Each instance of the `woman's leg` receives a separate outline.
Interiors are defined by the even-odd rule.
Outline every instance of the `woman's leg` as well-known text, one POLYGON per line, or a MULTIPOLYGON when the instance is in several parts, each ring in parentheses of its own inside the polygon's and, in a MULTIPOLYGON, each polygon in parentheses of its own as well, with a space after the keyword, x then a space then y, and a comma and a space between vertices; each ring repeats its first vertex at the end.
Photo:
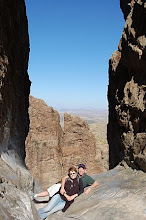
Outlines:
POLYGON ((41 217, 43 216, 41 215, 47 212, 50 212, 59 202, 63 201, 64 202, 61 198, 59 194, 55 194, 57 195, 54 195, 47 205, 44 207, 39 209, 38 212, 40 216, 41 217))
POLYGON ((61 202, 57 203, 56 207, 55 205, 54 208, 47 212, 41 213, 40 216, 43 220, 44 219, 48 217, 50 215, 58 211, 63 209, 65 205, 66 202, 64 200, 60 199, 63 201, 59 201, 61 202))

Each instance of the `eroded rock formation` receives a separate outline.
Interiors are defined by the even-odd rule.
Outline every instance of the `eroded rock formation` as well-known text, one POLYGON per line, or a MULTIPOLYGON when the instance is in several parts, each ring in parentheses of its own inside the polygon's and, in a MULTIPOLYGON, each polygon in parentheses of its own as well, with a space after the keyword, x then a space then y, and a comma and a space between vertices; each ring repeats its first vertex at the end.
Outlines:
POLYGON ((96 142, 96 160, 98 167, 100 167, 102 171, 103 172, 108 170, 109 168, 109 147, 107 141, 107 122, 105 121, 101 121, 101 122, 90 124, 89 127, 92 133, 94 134, 96 142))
POLYGON ((33 178, 23 165, 24 165, 25 151, 25 139, 27 135, 29 122, 28 111, 28 100, 30 88, 30 83, 27 71, 28 66, 29 48, 28 25, 27 21, 25 4, 23 0, 0 0, 0 25, 1 29, 0 34, 0 219, 5 220, 15 220, 13 219, 31 220, 38 219, 35 207, 28 194, 33 188, 33 178))
POLYGON ((146 172, 146 111, 145 107, 146 101, 146 25, 146 5, 145 1, 132 1, 129 5, 127 1, 121 0, 121 5, 126 21, 120 42, 119 44, 118 51, 114 52, 111 57, 109 63, 109 86, 108 90, 109 110, 108 139, 110 152, 109 151, 110 168, 115 167, 120 161, 124 159, 128 165, 134 167, 132 168, 140 169, 146 172))
POLYGON ((37 99, 31 96, 30 97, 30 104, 29 108, 30 120, 30 127, 29 134, 26 140, 26 164, 28 168, 33 175, 43 187, 45 190, 49 186, 56 182, 60 180, 62 173, 62 160, 61 147, 63 135, 62 129, 60 125, 60 117, 58 113, 52 108, 47 106, 43 100, 37 99))
POLYGON ((94 135, 91 132, 87 123, 82 119, 76 116, 72 116, 66 113, 64 115, 64 144, 62 148, 63 163, 64 171, 65 172, 66 172, 70 165, 77 165, 80 163, 85 163, 87 167, 87 170, 89 174, 94 174, 100 172, 101 172, 101 167, 102 166, 98 167, 96 159, 96 143, 94 135))
POLYGON ((60 181, 62 176, 66 175, 70 166, 75 165, 77 166, 80 163, 84 163, 87 165, 88 173, 93 174, 103 171, 103 169, 100 163, 98 163, 96 156, 96 143, 94 135, 91 132, 87 123, 82 119, 76 116, 72 116, 66 113, 65 112, 64 119, 64 133, 60 125, 60 117, 58 113, 52 108, 46 105, 44 101, 30 96, 30 105, 29 109, 30 119, 30 130, 28 136, 26 140, 26 164, 31 173, 40 184, 45 189, 54 183, 60 181))

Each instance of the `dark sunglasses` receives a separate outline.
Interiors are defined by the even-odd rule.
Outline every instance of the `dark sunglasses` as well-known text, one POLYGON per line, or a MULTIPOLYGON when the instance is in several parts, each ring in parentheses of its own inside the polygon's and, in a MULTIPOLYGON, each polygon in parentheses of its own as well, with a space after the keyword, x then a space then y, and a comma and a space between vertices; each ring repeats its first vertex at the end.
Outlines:
POLYGON ((70 172, 70 175, 72 175, 76 174, 76 172, 70 172))

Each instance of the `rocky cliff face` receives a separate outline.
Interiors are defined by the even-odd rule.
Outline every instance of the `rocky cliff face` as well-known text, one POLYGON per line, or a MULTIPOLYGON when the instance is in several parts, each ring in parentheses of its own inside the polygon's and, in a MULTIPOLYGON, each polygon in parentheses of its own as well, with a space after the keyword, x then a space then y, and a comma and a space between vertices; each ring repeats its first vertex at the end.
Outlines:
POLYGON ((26 140, 26 164, 28 168, 33 175, 43 187, 45 190, 49 186, 58 181, 60 181, 60 177, 62 173, 62 162, 61 145, 63 136, 63 132, 60 123, 60 117, 58 113, 52 108, 47 106, 43 100, 37 99, 31 96, 30 97, 30 104, 29 108, 30 122, 30 127, 29 134, 26 140))
POLYGON ((25 139, 27 135, 29 122, 28 111, 28 100, 30 87, 30 83, 27 71, 28 66, 29 46, 28 27, 24 0, 0 0, 0 25, 1 29, 0 34, 0 219, 5 220, 15 220, 13 219, 31 220, 38 219, 36 210, 28 194, 33 188, 33 179, 29 172, 25 168, 22 164, 24 164, 25 152, 25 139))
POLYGON ((105 121, 101 121, 101 122, 90 124, 89 127, 91 131, 94 135, 96 140, 96 160, 98 167, 100 167, 102 171, 103 172, 108 170, 109 168, 109 147, 107 141, 107 122, 105 121))
POLYGON ((146 25, 145 27, 146 19, 146 3, 143 1, 132 1, 129 5, 127 1, 121 0, 121 5, 126 21, 120 42, 119 44, 118 51, 114 52, 111 57, 109 63, 109 86, 108 90, 109 110, 108 139, 110 152, 109 151, 110 168, 115 167, 123 158, 127 163, 128 165, 146 172, 146 111, 145 107, 146 101, 146 25))
POLYGON ((14 1, 8 0, 6 1, 2 0, 0 4, 1 17, 0 18, 1 29, 0 36, 0 151, 6 151, 12 154, 16 153, 23 161, 25 157, 25 137, 27 136, 28 130, 29 121, 28 114, 28 99, 30 88, 30 83, 27 71, 28 63, 29 49, 29 45, 28 28, 25 7, 24 1, 20 1, 16 0, 14 1), (23 124, 25 126, 20 126, 23 124))
POLYGON ((101 172, 101 166, 99 167, 97 166, 96 155, 96 143, 94 135, 91 132, 87 123, 82 119, 76 116, 72 116, 66 113, 64 115, 64 144, 62 150, 63 162, 64 172, 66 173, 70 165, 77 165, 80 163, 85 163, 87 167, 87 170, 89 174, 94 174, 98 172, 101 172))
POLYGON ((31 173, 44 189, 48 188, 49 186, 58 181, 60 181, 62 176, 67 174, 69 166, 76 165, 80 163, 85 163, 87 166, 89 174, 92 174, 103 171, 101 164, 97 163, 96 152, 96 143, 95 138, 89 129, 88 124, 83 120, 76 116, 72 116, 66 113, 65 112, 64 119, 64 133, 60 125, 60 118, 58 113, 50 107, 46 105, 44 101, 35 98, 30 95, 30 105, 29 109, 30 121, 30 130, 28 136, 26 140, 26 164, 31 173))

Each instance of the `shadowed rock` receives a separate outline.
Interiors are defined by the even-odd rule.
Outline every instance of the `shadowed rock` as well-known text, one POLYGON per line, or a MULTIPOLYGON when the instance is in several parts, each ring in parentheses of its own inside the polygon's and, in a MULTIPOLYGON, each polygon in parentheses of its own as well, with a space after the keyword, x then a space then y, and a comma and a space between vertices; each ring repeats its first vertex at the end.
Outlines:
POLYGON ((0 25, 1 29, 0 34, 0 219, 5 220, 15 220, 13 219, 31 220, 38 219, 35 207, 30 198, 29 193, 33 188, 33 178, 24 166, 25 150, 25 139, 27 135, 29 123, 28 110, 28 100, 30 88, 30 83, 27 71, 28 66, 29 48, 28 26, 27 21, 25 4, 23 0, 0 0, 0 25))
POLYGON ((25 154, 25 139, 28 133, 29 120, 28 113, 28 104, 29 106, 28 98, 30 90, 30 83, 27 71, 28 66, 29 50, 29 44, 28 27, 25 6, 24 1, 22 0, 21 1, 15 0, 14 1, 8 0, 7 1, 1 0, 0 7, 1 14, 0 21, 1 26, 0 37, 0 150, 4 152, 8 152, 15 157, 17 154, 24 162, 25 154))
POLYGON ((108 90, 109 110, 108 138, 109 148, 109 156, 110 168, 115 167, 120 161, 124 159, 127 163, 130 166, 137 169, 140 169, 146 172, 146 111, 145 107, 146 101, 146 37, 146 3, 143 1, 131 1, 130 8, 132 9, 126 13, 127 1, 121 1, 122 9, 126 18, 126 22, 119 45, 118 51, 114 52, 111 57, 109 63, 109 86, 108 90))

